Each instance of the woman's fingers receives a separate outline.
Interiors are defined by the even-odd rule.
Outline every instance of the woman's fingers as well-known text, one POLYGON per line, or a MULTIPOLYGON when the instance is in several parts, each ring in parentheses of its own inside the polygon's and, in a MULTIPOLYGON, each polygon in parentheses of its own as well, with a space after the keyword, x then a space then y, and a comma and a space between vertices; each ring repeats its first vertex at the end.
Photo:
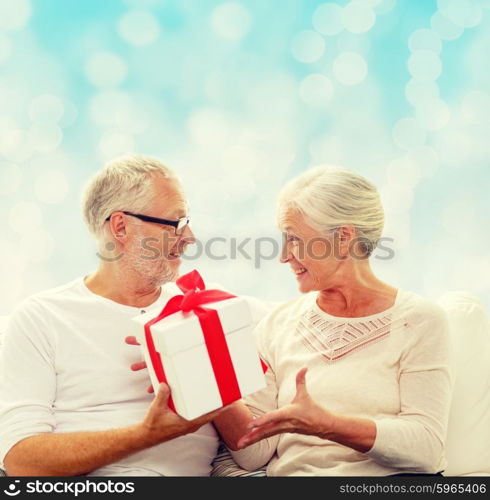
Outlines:
POLYGON ((296 379, 296 388, 297 396, 307 394, 306 383, 306 376, 307 368, 305 367, 301 369, 297 372, 296 379))
POLYGON ((240 438, 237 443, 238 449, 241 449, 257 442, 261 440, 281 433, 288 432, 288 427, 287 423, 281 423, 279 424, 272 422, 259 428, 255 428, 240 438))
POLYGON ((268 424, 277 422, 285 420, 287 418, 282 409, 280 410, 275 410, 256 418, 249 423, 247 427, 252 430, 252 429, 263 426, 268 424))

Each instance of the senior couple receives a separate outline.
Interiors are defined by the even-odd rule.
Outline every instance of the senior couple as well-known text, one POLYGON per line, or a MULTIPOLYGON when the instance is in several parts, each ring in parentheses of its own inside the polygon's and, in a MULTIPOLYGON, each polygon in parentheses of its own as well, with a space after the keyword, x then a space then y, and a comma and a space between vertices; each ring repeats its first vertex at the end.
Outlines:
POLYGON ((220 437, 226 443, 238 465, 251 470, 267 465, 267 475, 368 476, 439 473, 445 466, 443 449, 451 394, 448 327, 444 312, 433 303, 381 281, 373 274, 369 259, 383 231, 383 211, 375 186, 354 172, 335 168, 312 168, 287 184, 278 198, 278 223, 285 236, 281 261, 291 268, 301 296, 267 312, 251 299, 256 317, 264 316, 254 330, 259 351, 267 366, 267 388, 221 409, 188 422, 168 408, 169 388, 163 383, 156 397, 147 393, 148 377, 134 343, 131 318, 152 308, 159 311, 178 290, 174 282, 178 278, 181 254, 195 238, 189 225, 187 201, 177 176, 157 159, 143 156, 126 156, 108 163, 86 186, 82 215, 102 254, 121 257, 101 259, 98 269, 69 283, 28 298, 13 312, 5 335, 0 366, 0 460, 8 475, 47 476, 194 476, 209 475, 220 437), (158 258, 142 259, 142 243, 148 241, 166 243, 158 258))

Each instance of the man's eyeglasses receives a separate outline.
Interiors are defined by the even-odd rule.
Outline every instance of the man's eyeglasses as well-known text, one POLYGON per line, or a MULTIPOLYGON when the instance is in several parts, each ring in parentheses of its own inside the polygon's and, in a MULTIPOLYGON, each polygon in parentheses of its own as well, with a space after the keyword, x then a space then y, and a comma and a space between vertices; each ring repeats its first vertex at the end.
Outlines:
MULTIPOLYGON (((128 215, 139 219, 143 221, 173 226, 175 229, 175 235, 182 235, 185 229, 190 222, 190 217, 184 217, 177 220, 169 220, 150 216, 128 212, 126 211, 121 211, 126 215, 128 215)), ((111 216, 106 218, 106 221, 109 221, 111 216)))

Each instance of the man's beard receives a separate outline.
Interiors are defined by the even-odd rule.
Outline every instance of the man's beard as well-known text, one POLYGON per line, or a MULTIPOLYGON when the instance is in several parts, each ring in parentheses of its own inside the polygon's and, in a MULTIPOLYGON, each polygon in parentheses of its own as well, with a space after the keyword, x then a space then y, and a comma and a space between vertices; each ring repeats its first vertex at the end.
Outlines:
POLYGON ((157 287, 171 281, 175 281, 178 276, 178 266, 172 265, 164 256, 159 254, 155 256, 146 257, 142 251, 141 241, 138 241, 126 254, 124 257, 126 260, 126 266, 130 269, 132 273, 136 274, 145 285, 151 287, 157 287))

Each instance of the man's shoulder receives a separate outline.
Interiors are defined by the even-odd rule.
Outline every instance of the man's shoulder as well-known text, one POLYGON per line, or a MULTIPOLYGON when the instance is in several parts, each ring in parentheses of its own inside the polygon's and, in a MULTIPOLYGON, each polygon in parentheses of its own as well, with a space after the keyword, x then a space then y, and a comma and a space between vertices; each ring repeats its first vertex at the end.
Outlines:
POLYGON ((34 293, 21 301, 12 313, 13 315, 25 313, 27 311, 31 311, 42 310, 48 307, 54 303, 61 303, 80 294, 82 278, 78 277, 70 282, 34 293))

